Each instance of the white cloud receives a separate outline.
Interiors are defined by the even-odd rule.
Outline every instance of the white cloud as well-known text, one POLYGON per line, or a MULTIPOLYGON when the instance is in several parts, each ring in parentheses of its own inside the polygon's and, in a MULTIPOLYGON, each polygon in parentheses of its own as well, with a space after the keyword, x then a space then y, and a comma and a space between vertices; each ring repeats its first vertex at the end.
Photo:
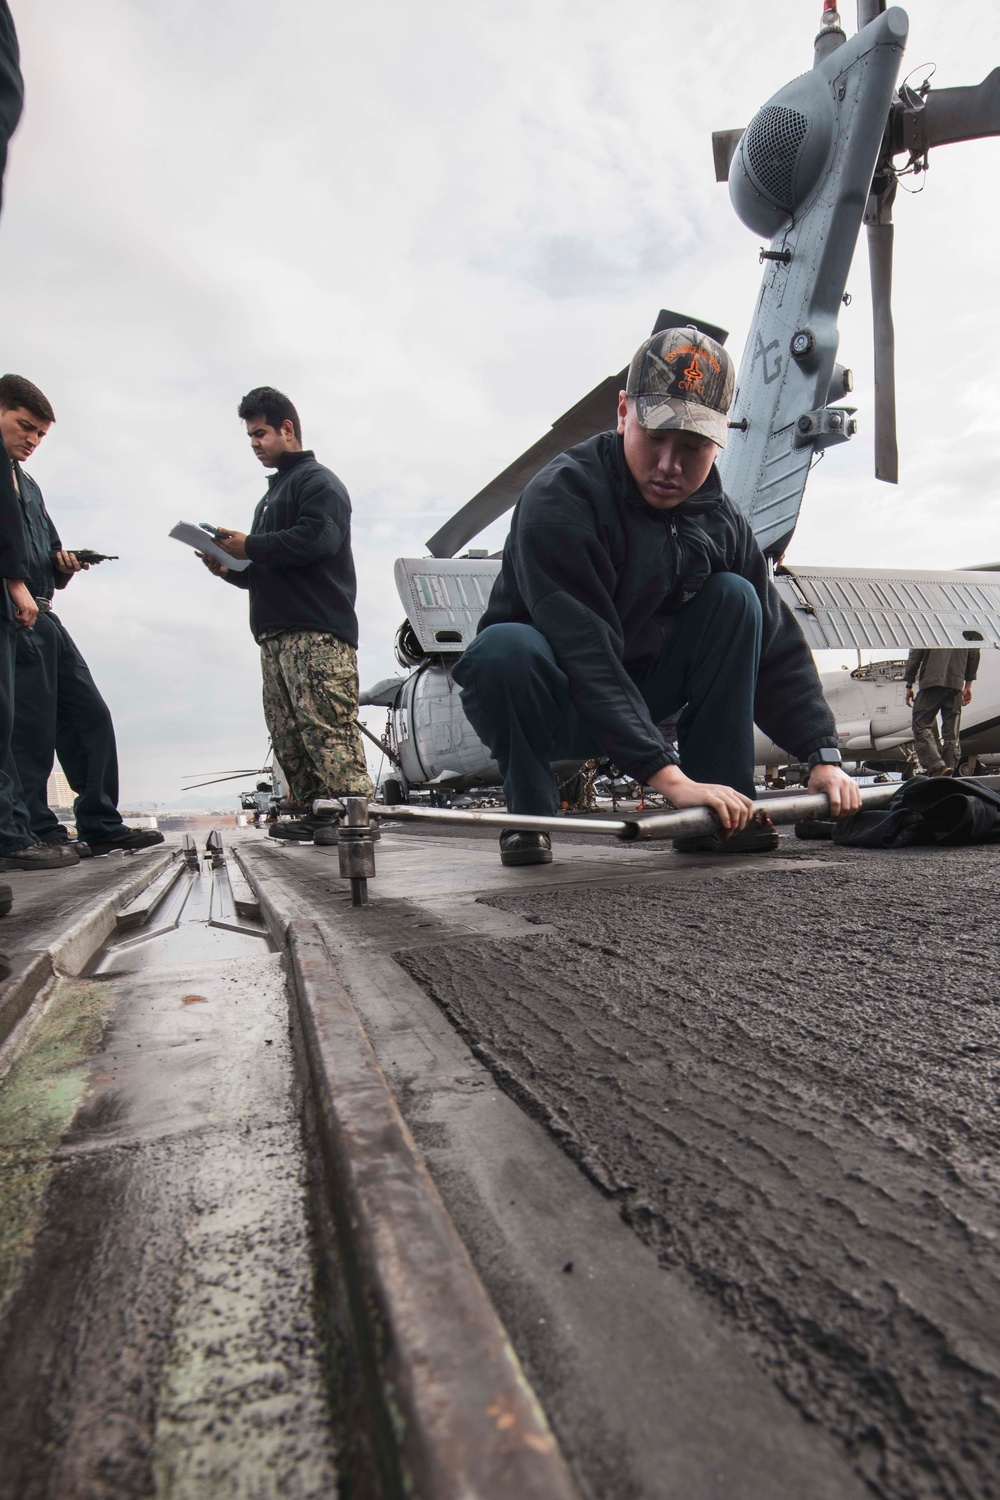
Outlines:
MULTIPOLYGON (((253 764, 264 749, 257 662, 241 596, 213 582, 165 532, 177 518, 246 524, 262 484, 234 413, 243 391, 265 381, 287 390, 302 412, 308 441, 352 490, 365 682, 392 672, 391 640, 401 612, 391 579, 395 555, 419 553, 433 530, 597 381, 622 366, 662 305, 730 326, 734 351, 742 347, 758 286, 757 240, 738 223, 711 170, 711 129, 744 124, 775 88, 811 64, 812 29, 821 9, 770 0, 612 10, 596 0, 453 0, 361 7, 307 0, 153 4, 148 0, 52 0, 36 8, 15 1, 27 86, 26 117, 12 147, 0 235, 3 365, 38 381, 60 419, 33 465, 65 541, 123 554, 73 586, 61 611, 116 713, 126 795, 175 798, 184 772, 253 764)), ((897 199, 896 288, 902 483, 895 491, 871 479, 870 317, 862 256, 850 280, 854 301, 842 318, 841 359, 855 369, 862 434, 852 447, 831 452, 812 478, 792 558, 892 565, 964 562, 1000 552, 992 458, 997 434, 995 180, 998 140, 939 149, 922 196, 897 199)), ((936 58, 938 85, 976 82, 998 61, 1000 18, 988 0, 951 7, 913 0, 907 68, 936 58)))

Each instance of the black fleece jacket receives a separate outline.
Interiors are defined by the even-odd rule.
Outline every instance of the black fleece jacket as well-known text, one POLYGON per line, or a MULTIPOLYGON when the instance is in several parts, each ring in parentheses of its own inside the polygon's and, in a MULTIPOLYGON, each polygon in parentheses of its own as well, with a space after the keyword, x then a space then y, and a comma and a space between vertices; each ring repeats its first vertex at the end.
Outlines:
POLYGON ((673 617, 715 571, 740 574, 755 587, 763 612, 762 654, 755 703, 755 719, 765 734, 803 760, 819 747, 837 747, 834 718, 823 697, 815 665, 800 628, 770 582, 764 558, 742 513, 726 498, 715 466, 703 487, 677 507, 663 512, 645 503, 626 465, 622 437, 609 431, 580 443, 548 464, 527 486, 514 511, 501 569, 478 629, 502 622, 531 623, 546 636, 569 680, 574 707, 605 751, 621 769, 641 782, 678 757, 654 723, 631 674, 649 666, 661 652, 673 617))
POLYGON ((245 547, 252 566, 240 572, 229 571, 227 579, 236 586, 250 589, 250 626, 255 639, 284 630, 300 630, 331 634, 357 648, 358 626, 355 610, 356 580, 350 537, 351 504, 346 489, 334 473, 316 461, 313 451, 282 453, 275 474, 268 477, 268 492, 258 504, 245 547))

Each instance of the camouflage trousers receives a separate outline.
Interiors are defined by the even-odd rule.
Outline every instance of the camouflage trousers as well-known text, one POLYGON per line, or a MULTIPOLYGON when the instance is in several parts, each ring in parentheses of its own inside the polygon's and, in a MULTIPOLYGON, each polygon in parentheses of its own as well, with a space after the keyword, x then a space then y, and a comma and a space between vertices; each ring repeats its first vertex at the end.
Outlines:
POLYGON ((315 797, 352 795, 370 797, 374 794, 357 725, 358 681, 355 649, 330 634, 290 630, 260 640, 263 685, 263 709, 275 754, 288 779, 291 796, 307 806, 315 797))

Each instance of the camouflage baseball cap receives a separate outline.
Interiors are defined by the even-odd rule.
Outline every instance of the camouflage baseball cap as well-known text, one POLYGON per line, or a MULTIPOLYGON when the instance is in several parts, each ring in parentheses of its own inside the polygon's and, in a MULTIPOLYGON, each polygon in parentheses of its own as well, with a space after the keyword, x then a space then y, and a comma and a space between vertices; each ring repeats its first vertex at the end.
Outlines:
POLYGON ((730 357, 718 342, 691 326, 664 330, 647 339, 631 359, 625 392, 634 399, 639 425, 651 431, 674 429, 687 431, 707 437, 724 448, 727 438, 727 414, 733 397, 735 374, 730 357))

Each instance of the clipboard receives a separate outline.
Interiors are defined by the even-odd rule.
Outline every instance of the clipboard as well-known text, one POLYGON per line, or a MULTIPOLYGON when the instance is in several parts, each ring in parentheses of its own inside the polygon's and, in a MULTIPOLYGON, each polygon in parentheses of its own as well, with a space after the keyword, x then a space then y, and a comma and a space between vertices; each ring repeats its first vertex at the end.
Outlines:
POLYGON ((169 536, 203 553, 236 572, 241 572, 250 566, 250 559, 234 559, 218 546, 209 533, 193 523, 179 522, 169 531, 169 536))

